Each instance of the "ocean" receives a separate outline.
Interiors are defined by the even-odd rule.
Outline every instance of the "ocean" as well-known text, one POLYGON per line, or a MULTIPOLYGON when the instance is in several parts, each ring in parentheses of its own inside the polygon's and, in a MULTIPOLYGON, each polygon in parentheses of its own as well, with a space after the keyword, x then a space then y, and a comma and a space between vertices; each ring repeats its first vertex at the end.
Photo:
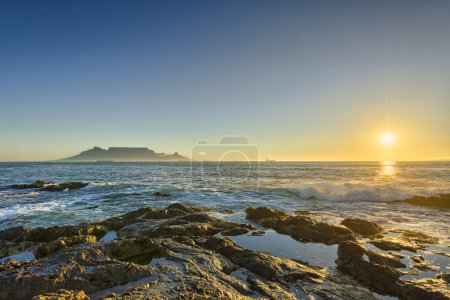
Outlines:
POLYGON ((219 212, 225 209, 233 209, 236 213, 226 218, 243 221, 245 208, 249 206, 266 206, 290 211, 305 210, 318 213, 318 217, 337 222, 345 217, 356 216, 372 220, 388 228, 403 228, 417 230, 440 238, 441 243, 450 245, 450 211, 409 205, 395 202, 417 195, 436 195, 442 193, 450 193, 450 162, 283 162, 241 163, 218 163, 195 164, 176 162, 155 163, 0 163, 0 229, 21 225, 33 227, 76 224, 95 221, 147 206, 159 208, 174 202, 213 208, 219 212), (37 180, 58 182, 82 181, 91 183, 83 189, 61 192, 48 192, 36 190, 16 190, 8 187, 13 184, 31 183, 37 180), (164 199, 153 194, 158 191, 172 195, 164 199))

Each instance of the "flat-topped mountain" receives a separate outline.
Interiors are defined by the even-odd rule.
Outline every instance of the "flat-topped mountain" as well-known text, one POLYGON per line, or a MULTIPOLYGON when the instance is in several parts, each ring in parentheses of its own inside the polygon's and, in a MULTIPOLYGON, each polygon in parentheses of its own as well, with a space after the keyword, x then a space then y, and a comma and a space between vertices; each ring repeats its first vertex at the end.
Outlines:
POLYGON ((158 153, 145 147, 111 147, 107 149, 103 149, 95 146, 94 148, 84 151, 77 155, 70 157, 58 160, 62 162, 86 162, 109 161, 135 162, 156 161, 177 161, 181 160, 184 161, 189 159, 180 155, 176 152, 172 154, 158 153))

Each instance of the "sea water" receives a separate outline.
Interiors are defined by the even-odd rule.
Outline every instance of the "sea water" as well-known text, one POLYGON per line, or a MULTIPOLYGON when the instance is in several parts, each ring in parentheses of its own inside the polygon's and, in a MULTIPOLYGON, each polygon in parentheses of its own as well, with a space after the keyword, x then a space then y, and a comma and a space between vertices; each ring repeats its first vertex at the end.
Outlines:
POLYGON ((404 228, 416 230, 438 237, 444 245, 450 245, 450 211, 409 205, 395 202, 417 195, 427 196, 450 192, 450 162, 287 162, 247 163, 216 163, 196 164, 177 162, 153 163, 0 163, 0 229, 21 225, 36 227, 96 221, 146 206, 160 208, 174 202, 213 208, 220 212, 225 209, 232 209, 237 213, 230 215, 222 215, 232 220, 243 221, 245 216, 244 209, 249 206, 267 206, 289 211, 304 210, 314 213, 318 218, 325 218, 332 222, 339 222, 342 218, 352 216, 372 220, 388 228, 404 228), (37 180, 58 182, 73 181, 82 181, 91 183, 87 187, 77 190, 61 192, 48 192, 37 189, 16 190, 8 187, 13 184, 31 183, 37 180), (171 194, 170 198, 162 198, 153 194, 158 191, 171 194))

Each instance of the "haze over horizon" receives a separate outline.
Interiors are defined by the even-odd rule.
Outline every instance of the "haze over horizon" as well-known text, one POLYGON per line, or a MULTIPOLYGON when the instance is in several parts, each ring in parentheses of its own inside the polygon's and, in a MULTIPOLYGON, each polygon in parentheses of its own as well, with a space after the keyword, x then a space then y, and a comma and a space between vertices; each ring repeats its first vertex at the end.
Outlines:
POLYGON ((113 1, 103 2, 17 1, 0 3, 0 142, 0 161, 37 161, 64 158, 94 147, 147 147, 156 151, 191 156, 192 148, 200 139, 215 145, 222 136, 245 136, 258 148, 260 159, 307 161, 312 160, 433 160, 450 158, 450 17, 450 1, 347 1, 343 2, 319 1, 308 3, 301 1, 240 1, 212 2, 208 1, 132 2, 113 1))

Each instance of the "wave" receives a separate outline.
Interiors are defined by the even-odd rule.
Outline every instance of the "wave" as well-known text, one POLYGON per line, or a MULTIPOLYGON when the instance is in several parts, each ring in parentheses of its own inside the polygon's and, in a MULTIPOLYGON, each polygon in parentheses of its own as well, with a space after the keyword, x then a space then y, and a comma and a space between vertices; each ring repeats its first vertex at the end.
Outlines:
POLYGON ((15 198, 30 197, 34 197, 39 195, 39 193, 37 192, 22 192, 20 193, 0 193, 0 198, 15 198))
POLYGON ((120 184, 117 182, 103 182, 93 181, 89 183, 89 186, 116 186, 120 184))
POLYGON ((36 203, 21 203, 10 206, 4 208, 0 208, 0 217, 6 217, 10 218, 19 215, 30 215, 35 214, 39 212, 50 212, 58 210, 63 210, 70 206, 75 205, 78 203, 82 203, 87 205, 101 198, 101 195, 92 194, 88 194, 80 197, 65 197, 49 201, 42 202, 36 203))
POLYGON ((57 207, 63 205, 64 205, 55 200, 53 201, 46 202, 42 203, 24 204, 19 204, 1 209, 0 210, 0 216, 3 217, 13 217, 19 215, 27 215, 31 213, 46 211, 51 211, 57 207))
POLYGON ((437 190, 418 190, 394 184, 372 184, 374 185, 359 183, 344 183, 340 184, 334 183, 324 183, 302 183, 290 184, 285 187, 285 189, 303 199, 313 199, 331 201, 385 201, 402 200, 410 198, 416 195, 435 195, 437 190))

